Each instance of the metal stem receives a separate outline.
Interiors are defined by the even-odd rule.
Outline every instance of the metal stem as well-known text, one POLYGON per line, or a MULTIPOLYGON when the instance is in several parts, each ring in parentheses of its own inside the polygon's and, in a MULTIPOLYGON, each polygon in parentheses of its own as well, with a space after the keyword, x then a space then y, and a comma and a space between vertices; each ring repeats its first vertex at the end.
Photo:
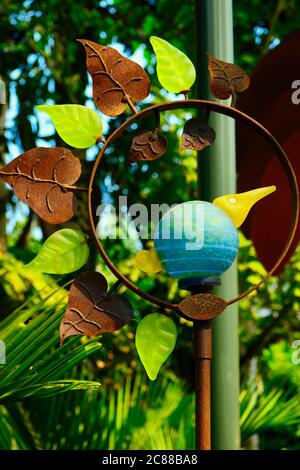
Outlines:
POLYGON ((112 286, 108 291, 108 294, 109 296, 112 295, 115 290, 122 284, 122 280, 118 279, 112 286))
POLYGON ((206 321, 194 321, 194 348, 195 370, 195 414, 196 436, 196 450, 211 450, 211 367, 212 347, 211 320, 206 321))
POLYGON ((138 114, 138 112, 136 108, 131 100, 127 95, 126 97, 126 101, 131 110, 134 114, 138 114))

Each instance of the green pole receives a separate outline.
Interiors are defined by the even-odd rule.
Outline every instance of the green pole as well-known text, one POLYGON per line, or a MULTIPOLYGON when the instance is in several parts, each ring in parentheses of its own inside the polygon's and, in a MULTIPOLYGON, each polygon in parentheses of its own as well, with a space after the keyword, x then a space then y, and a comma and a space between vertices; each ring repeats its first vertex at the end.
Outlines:
MULTIPOLYGON (((239 347, 238 324, 238 309, 236 304, 227 308, 225 312, 213 321, 212 397, 212 448, 219 450, 240 449, 239 404, 239 347)), ((233 33, 232 0, 196 0, 196 42, 198 77, 198 98, 210 98, 206 51, 223 61, 234 62, 233 53, 233 33)), ((209 122, 216 132, 216 139, 214 144, 203 152, 199 152, 199 190, 201 198, 211 201, 217 196, 236 192, 235 130, 235 123, 230 118, 212 113, 209 122)), ((216 290, 216 294, 223 298, 229 299, 237 295, 237 270, 234 264, 229 271, 222 276, 222 286, 216 290)))

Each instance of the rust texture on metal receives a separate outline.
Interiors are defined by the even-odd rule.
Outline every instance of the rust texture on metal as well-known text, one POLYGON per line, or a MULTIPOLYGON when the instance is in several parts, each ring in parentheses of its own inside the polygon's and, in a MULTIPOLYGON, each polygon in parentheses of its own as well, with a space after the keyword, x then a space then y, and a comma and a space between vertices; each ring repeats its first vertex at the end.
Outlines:
POLYGON ((73 191, 87 189, 74 186, 74 184, 79 178, 81 174, 81 167, 80 160, 71 153, 70 149, 55 147, 57 148, 34 148, 22 154, 0 170, 0 176, 4 181, 10 185, 19 199, 31 207, 34 212, 47 222, 51 224, 60 224, 65 222, 72 218, 75 213, 77 202, 73 191))
POLYGON ((158 132, 152 131, 149 131, 141 133, 133 138, 129 155, 129 161, 132 163, 142 160, 155 160, 162 156, 166 152, 167 148, 168 142, 166 137, 158 134, 158 132))
POLYGON ((60 326, 61 345, 68 336, 78 335, 97 336, 105 332, 112 332, 121 328, 132 319, 132 310, 130 304, 122 297, 118 295, 112 295, 113 288, 110 292, 107 292, 107 282, 104 276, 96 272, 83 272, 73 283, 70 290, 67 308, 60 326))
POLYGON ((86 53, 86 64, 93 81, 93 98, 100 111, 109 116, 115 116, 123 113, 128 103, 133 112, 137 112, 133 103, 137 101, 142 100, 148 96, 150 89, 150 81, 148 76, 142 67, 133 61, 125 57, 112 47, 104 46, 94 42, 84 39, 76 40, 84 46, 86 53))
POLYGON ((93 237, 100 253, 107 265, 117 278, 123 282, 128 288, 144 299, 160 307, 178 311, 178 305, 169 303, 150 294, 144 292, 122 274, 117 268, 108 256, 101 242, 98 238, 96 229, 95 216, 93 213, 92 194, 96 174, 107 149, 114 141, 118 138, 134 123, 139 119, 145 118, 156 112, 162 112, 180 109, 200 109, 225 115, 242 122, 260 136, 272 149, 283 169, 288 180, 290 188, 292 200, 292 213, 293 217, 289 235, 283 250, 275 263, 268 273, 261 280, 261 281, 236 297, 227 301, 227 305, 234 303, 245 297, 249 294, 254 291, 268 279, 281 263, 289 249, 294 239, 299 217, 299 192, 296 177, 294 171, 286 154, 278 142, 269 131, 254 119, 237 109, 214 102, 205 100, 183 100, 160 104, 149 107, 134 115, 126 121, 110 135, 98 155, 93 168, 89 183, 88 200, 90 224, 93 237))
POLYGON ((236 93, 240 93, 244 91, 249 87, 250 81, 249 77, 244 70, 237 65, 225 62, 217 59, 209 54, 208 55, 208 69, 211 77, 210 84, 211 93, 217 98, 223 100, 230 98, 232 95, 232 101, 231 106, 235 106, 236 98, 236 93))
POLYGON ((178 307, 181 314, 186 318, 190 320, 206 320, 213 319, 224 311, 227 305, 225 300, 212 294, 206 293, 201 293, 192 295, 179 303, 178 307))
POLYGON ((215 132, 208 124, 206 120, 202 120, 195 118, 191 118, 185 123, 181 140, 181 148, 200 151, 212 144, 215 140, 215 132))
POLYGON ((212 333, 211 320, 206 321, 194 321, 194 348, 195 370, 195 398, 196 444, 196 448, 200 450, 211 450, 211 368, 212 346, 212 333))

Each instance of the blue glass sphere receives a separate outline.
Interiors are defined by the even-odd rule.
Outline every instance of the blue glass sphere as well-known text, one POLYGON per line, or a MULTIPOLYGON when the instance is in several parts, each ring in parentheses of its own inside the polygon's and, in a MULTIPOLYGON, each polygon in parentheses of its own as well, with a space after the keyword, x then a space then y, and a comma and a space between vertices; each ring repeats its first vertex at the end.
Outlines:
POLYGON ((210 203, 203 201, 192 201, 179 204, 165 213, 158 223, 154 235, 154 245, 167 272, 176 279, 187 279, 197 277, 205 277, 221 275, 231 266, 235 259, 238 251, 238 234, 235 226, 227 214, 220 208, 210 203))

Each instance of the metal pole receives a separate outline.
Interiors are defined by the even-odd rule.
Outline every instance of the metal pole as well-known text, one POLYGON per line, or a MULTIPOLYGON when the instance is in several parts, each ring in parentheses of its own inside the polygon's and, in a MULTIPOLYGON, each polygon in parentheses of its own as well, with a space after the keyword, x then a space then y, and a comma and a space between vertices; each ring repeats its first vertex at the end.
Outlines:
POLYGON ((211 325, 211 321, 194 321, 194 348, 195 370, 195 405, 196 449, 198 450, 211 450, 211 368, 212 346, 211 325))
MULTIPOLYGON (((240 449, 239 408, 239 353, 238 330, 238 307, 234 305, 227 308, 225 312, 213 321, 213 335, 212 382, 212 448, 217 449, 240 449)), ((197 56, 196 60, 198 72, 198 97, 208 98, 210 96, 208 83, 207 62, 206 51, 222 60, 233 62, 233 35, 232 0, 195 0, 196 12, 197 56)), ((216 140, 214 144, 199 155, 199 191, 202 199, 211 201, 214 197, 236 192, 235 141, 235 130, 233 121, 225 117, 212 113, 209 123, 216 132, 216 140)), ((217 289, 216 294, 221 297, 227 299, 237 294, 237 271, 234 264, 229 271, 222 277, 222 286, 217 289)))

